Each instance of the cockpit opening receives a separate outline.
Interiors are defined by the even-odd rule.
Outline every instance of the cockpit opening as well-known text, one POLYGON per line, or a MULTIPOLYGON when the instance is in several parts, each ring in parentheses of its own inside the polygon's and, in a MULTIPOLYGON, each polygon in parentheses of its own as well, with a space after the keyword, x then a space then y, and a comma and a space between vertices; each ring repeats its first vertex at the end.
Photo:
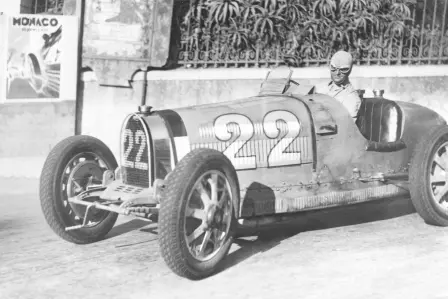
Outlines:
POLYGON ((361 104, 356 121, 356 123, 362 135, 367 139, 374 142, 384 143, 395 142, 401 139, 402 129, 403 114, 400 107, 393 101, 382 98, 374 97, 376 98, 364 98, 361 104))

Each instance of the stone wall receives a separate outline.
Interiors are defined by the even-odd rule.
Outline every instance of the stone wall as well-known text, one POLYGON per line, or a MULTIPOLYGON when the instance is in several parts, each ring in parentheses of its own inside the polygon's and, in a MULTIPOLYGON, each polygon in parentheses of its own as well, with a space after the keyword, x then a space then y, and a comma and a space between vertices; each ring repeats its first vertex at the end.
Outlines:
POLYGON ((43 162, 50 149, 60 140, 75 133, 75 101, 63 101, 61 102, 0 104, 0 176, 11 176, 38 177, 40 173, 43 162))

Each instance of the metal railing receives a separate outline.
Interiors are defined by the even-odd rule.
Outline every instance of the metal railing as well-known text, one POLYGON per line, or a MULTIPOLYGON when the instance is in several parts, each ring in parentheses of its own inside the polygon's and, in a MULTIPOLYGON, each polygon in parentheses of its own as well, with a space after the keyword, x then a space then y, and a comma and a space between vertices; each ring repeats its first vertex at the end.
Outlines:
MULTIPOLYGON (((215 68, 222 67, 252 67, 277 66, 287 64, 300 67, 315 66, 327 64, 333 53, 342 48, 351 52, 355 58, 358 65, 442 64, 448 64, 448 22, 447 18, 448 8, 448 0, 411 0, 402 2, 409 2, 409 18, 403 20, 401 30, 387 31, 387 23, 383 31, 370 38, 356 39, 347 44, 336 47, 328 41, 305 39, 301 41, 297 39, 298 32, 287 33, 285 38, 272 41, 268 44, 256 40, 250 47, 241 48, 229 47, 229 41, 224 37, 213 37, 204 26, 193 28, 187 18, 199 18, 195 11, 201 11, 206 3, 202 0, 198 0, 194 10, 189 9, 186 3, 176 6, 178 13, 177 17, 181 26, 180 50, 178 54, 178 64, 186 68, 211 67, 215 68), (185 16, 186 10, 189 15, 185 16)), ((318 36, 317 32, 311 32, 307 37, 318 36)), ((307 30, 313 31, 315 29, 309 28, 307 30)))
POLYGON ((37 14, 51 14, 62 15, 62 11, 64 0, 35 0, 33 6, 32 13, 37 14))

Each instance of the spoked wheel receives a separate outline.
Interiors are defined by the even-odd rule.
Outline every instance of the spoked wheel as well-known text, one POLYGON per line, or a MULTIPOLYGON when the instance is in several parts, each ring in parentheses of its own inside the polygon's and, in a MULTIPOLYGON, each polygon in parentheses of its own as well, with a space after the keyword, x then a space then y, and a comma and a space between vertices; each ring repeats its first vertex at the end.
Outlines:
POLYGON ((423 138, 415 149, 411 162, 410 171, 410 184, 411 198, 414 206, 421 217, 429 224, 441 226, 448 226, 448 126, 439 126, 434 128, 426 135, 423 138))
MULTIPOLYGON (((84 152, 73 157, 65 167, 61 180, 61 199, 64 205, 65 211, 68 214, 75 225, 81 225, 87 208, 85 206, 74 204, 69 202, 68 199, 77 195, 87 190, 88 187, 101 184, 102 182, 102 174, 107 168, 107 166, 100 156, 91 152, 84 152)), ((89 222, 87 227, 93 227, 97 225, 106 218, 108 212, 100 210, 96 210, 89 218, 89 222)))
POLYGON ((220 152, 208 149, 196 149, 183 158, 168 177, 166 184, 166 190, 162 197, 159 218, 159 230, 161 254, 167 264, 176 274, 191 279, 198 279, 208 276, 217 270, 219 264, 227 254, 233 241, 233 233, 238 207, 239 189, 236 173, 230 161, 220 152))
POLYGON ((443 211, 448 212, 448 142, 444 142, 436 151, 431 162, 430 171, 431 194, 431 198, 436 207, 443 211))
POLYGON ((91 208, 89 212, 88 222, 85 227, 79 229, 66 231, 67 227, 81 225, 84 221, 86 210, 85 206, 71 203, 67 200, 86 190, 90 186, 101 184, 104 171, 113 170, 118 166, 112 153, 105 144, 95 138, 87 136, 72 136, 58 143, 50 153, 43 167, 40 182, 40 197, 42 209, 46 220, 56 234, 68 241, 81 244, 94 242, 100 240, 110 231, 117 219, 118 214, 91 208))
POLYGON ((187 198, 185 214, 184 237, 190 254, 199 261, 207 261, 214 257, 222 248, 229 232, 232 219, 232 192, 228 181, 223 173, 212 169, 199 177, 187 198))

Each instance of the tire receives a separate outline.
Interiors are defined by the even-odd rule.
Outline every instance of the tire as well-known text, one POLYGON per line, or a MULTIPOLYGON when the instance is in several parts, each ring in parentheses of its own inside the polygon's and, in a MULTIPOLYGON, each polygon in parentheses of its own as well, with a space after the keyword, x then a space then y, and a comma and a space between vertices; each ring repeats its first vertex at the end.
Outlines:
MULTIPOLYGON (((444 144, 448 144, 448 126, 444 125, 431 128, 422 138, 414 150, 409 171, 409 177, 411 200, 417 212, 427 224, 438 226, 448 226, 448 203, 445 209, 436 201, 431 180, 431 176, 437 171, 434 159, 435 155, 444 152, 444 144)), ((448 196, 446 194, 442 199, 448 200, 448 196)), ((444 184, 448 184, 447 180, 444 184)))
POLYGON ((76 174, 76 168, 75 164, 81 166, 82 163, 91 162, 93 166, 100 165, 95 158, 99 158, 104 165, 94 168, 96 174, 94 178, 98 180, 99 172, 108 169, 114 171, 117 167, 117 163, 112 152, 104 143, 94 137, 80 135, 66 138, 60 142, 52 149, 47 158, 43 167, 40 179, 40 195, 41 207, 45 218, 48 224, 54 232, 64 240, 77 244, 87 244, 101 240, 113 227, 118 217, 117 213, 95 210, 93 211, 95 219, 98 220, 96 224, 91 226, 75 230, 66 231, 65 228, 83 223, 82 218, 86 209, 84 206, 68 203, 67 198, 72 185, 69 177, 76 174), (76 164, 78 158, 84 157, 84 162, 78 160, 78 164, 76 164), (76 217, 81 218, 77 221, 76 217))
MULTIPOLYGON (((227 254, 233 242, 233 237, 236 225, 236 217, 239 207, 239 185, 236 172, 231 162, 225 155, 218 151, 209 149, 195 149, 185 156, 168 176, 161 199, 161 205, 159 215, 159 244, 162 257, 170 269, 179 276, 194 280, 204 278, 215 272, 227 254), (193 195, 201 179, 206 179, 208 175, 215 175, 217 187, 220 181, 231 197, 216 195, 221 199, 220 203, 228 202, 226 213, 221 210, 222 218, 218 217, 215 224, 215 216, 208 217, 205 215, 217 215, 209 212, 214 205, 209 205, 207 210, 204 203, 202 221, 190 216, 186 216, 186 212, 194 201, 201 202, 208 201, 193 195), (209 259, 201 259, 193 254, 187 243, 188 235, 193 236, 192 230, 202 225, 206 225, 210 221, 210 235, 216 237, 218 229, 222 235, 223 221, 226 217, 230 223, 226 233, 221 242, 213 242, 213 249, 209 259), (194 220, 202 223, 197 226, 190 227, 194 220), (222 244, 219 248, 215 249, 215 244, 222 244)), ((190 243, 203 243, 209 230, 205 231, 190 243)), ((204 186, 211 188, 212 184, 204 186)), ((205 248, 210 243, 205 242, 205 248)))
POLYGON ((41 89, 43 84, 42 83, 42 73, 39 62, 37 58, 34 54, 28 54, 28 60, 29 58, 28 65, 30 76, 30 80, 33 86, 37 91, 41 89))

